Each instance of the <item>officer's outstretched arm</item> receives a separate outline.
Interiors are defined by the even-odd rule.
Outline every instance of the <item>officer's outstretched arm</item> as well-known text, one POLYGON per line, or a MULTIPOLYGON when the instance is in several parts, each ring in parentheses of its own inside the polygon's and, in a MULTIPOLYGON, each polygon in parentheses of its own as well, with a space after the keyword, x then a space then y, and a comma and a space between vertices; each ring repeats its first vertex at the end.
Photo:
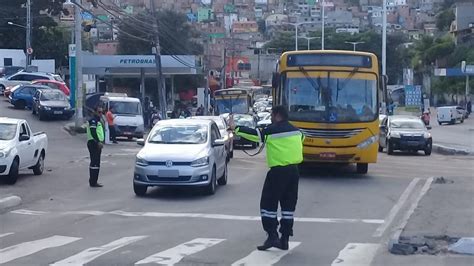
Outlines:
POLYGON ((255 129, 247 127, 241 126, 235 128, 235 134, 250 141, 258 143, 263 142, 263 138, 261 137, 262 135, 259 129, 255 129))

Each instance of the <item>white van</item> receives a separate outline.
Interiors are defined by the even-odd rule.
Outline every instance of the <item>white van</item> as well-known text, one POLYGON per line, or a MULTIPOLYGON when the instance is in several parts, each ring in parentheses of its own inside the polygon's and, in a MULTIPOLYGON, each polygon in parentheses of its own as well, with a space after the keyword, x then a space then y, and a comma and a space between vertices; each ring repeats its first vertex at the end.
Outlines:
POLYGON ((126 137, 130 139, 134 137, 139 138, 143 138, 144 132, 144 122, 141 101, 137 98, 129 97, 125 94, 106 93, 105 95, 100 97, 101 105, 107 111, 111 106, 113 109, 112 111, 115 116, 114 123, 117 137, 126 137))
POLYGON ((437 110, 437 119, 439 126, 443 123, 455 124, 458 120, 461 123, 465 122, 464 121, 464 115, 461 111, 457 110, 456 106, 447 106, 443 107, 438 107, 437 110))

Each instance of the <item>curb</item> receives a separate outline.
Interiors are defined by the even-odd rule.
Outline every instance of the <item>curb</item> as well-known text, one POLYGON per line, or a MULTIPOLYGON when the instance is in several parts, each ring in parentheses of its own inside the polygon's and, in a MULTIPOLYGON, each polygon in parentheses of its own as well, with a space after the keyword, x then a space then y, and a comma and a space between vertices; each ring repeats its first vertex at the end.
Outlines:
POLYGON ((11 196, 7 197, 0 199, 0 212, 2 212, 9 208, 11 208, 20 205, 22 200, 21 199, 20 197, 16 196, 11 196))
POLYGON ((446 155, 474 155, 474 153, 473 153, 466 149, 459 149, 445 146, 437 144, 433 144, 432 147, 432 151, 439 154, 446 155))
POLYGON ((71 135, 81 134, 85 134, 86 132, 86 124, 84 124, 81 126, 77 128, 76 128, 74 123, 69 123, 71 124, 67 124, 62 128, 71 135))

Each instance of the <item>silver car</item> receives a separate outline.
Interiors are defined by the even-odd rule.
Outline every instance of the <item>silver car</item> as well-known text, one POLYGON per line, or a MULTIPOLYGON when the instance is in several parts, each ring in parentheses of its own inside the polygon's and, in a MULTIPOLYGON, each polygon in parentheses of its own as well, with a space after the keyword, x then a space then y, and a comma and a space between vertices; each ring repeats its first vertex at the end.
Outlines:
POLYGON ((133 180, 134 193, 139 196, 145 196, 148 186, 191 186, 204 187, 208 194, 214 194, 218 185, 227 185, 227 162, 226 158, 225 141, 221 136, 218 127, 214 121, 193 119, 173 119, 159 121, 150 132, 146 141, 139 139, 137 143, 144 146, 137 155, 133 180))
POLYGON ((234 153, 233 144, 233 139, 234 137, 232 132, 229 128, 226 121, 223 117, 219 116, 192 116, 194 117, 189 117, 189 119, 193 119, 210 120, 214 121, 217 125, 221 134, 221 137, 224 138, 225 142, 225 146, 227 155, 227 159, 229 162, 232 157, 233 159, 233 151, 234 153))

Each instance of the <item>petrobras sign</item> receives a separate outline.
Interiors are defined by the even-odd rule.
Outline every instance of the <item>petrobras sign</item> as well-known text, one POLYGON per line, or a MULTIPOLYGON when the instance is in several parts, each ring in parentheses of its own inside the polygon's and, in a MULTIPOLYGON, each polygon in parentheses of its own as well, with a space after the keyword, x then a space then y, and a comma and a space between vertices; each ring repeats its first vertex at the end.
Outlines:
MULTIPOLYGON (((155 68, 156 66, 155 55, 94 55, 88 54, 83 56, 83 67, 86 68, 155 68)), ((161 56, 162 66, 172 68, 185 68, 196 67, 196 57, 191 55, 180 55, 174 56, 164 55, 166 56, 161 56)))

